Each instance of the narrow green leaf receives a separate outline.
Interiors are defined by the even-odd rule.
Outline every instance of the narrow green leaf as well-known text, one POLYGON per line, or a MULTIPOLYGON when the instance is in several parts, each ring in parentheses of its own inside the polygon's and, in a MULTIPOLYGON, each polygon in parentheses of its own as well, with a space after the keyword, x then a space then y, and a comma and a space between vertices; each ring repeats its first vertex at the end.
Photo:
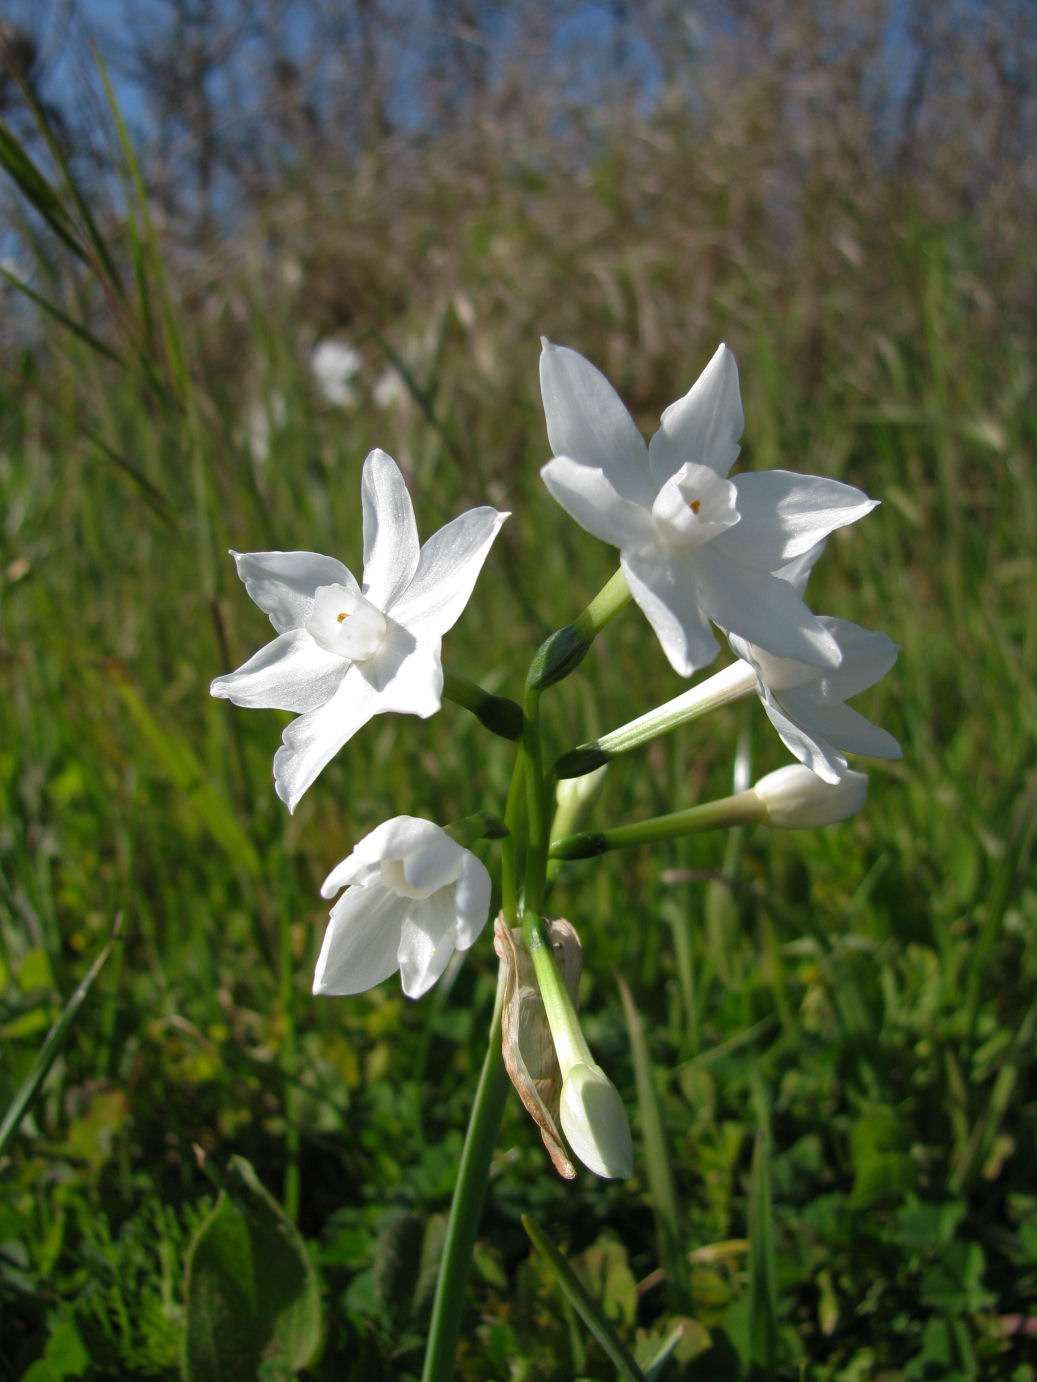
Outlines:
POLYGON ((121 913, 115 919, 109 938, 86 974, 74 991, 48 1035, 0 1124, 0 1155, 2 1155, 20 1123, 31 1107, 54 1061, 67 1042, 75 1019, 89 991, 109 956, 121 930, 121 913))
POLYGON ((70 317, 59 308, 1 265, 0 274, 10 284, 46 313, 52 317, 98 353, 116 363, 120 361, 119 355, 84 326, 70 317))
POLYGON ((596 1303, 591 1297, 568 1262, 543 1231, 528 1215, 522 1215, 522 1224, 531 1241, 557 1280, 565 1296, 621 1375, 630 1382, 645 1382, 645 1376, 596 1303))
POLYGON ((628 988, 617 972, 615 976, 623 1004, 632 1051, 646 1161, 646 1167, 661 1256, 671 1307, 678 1313, 688 1312, 691 1305, 687 1257, 681 1226, 683 1219, 674 1180, 661 1103, 643 1027, 628 988))
POLYGON ((254 877, 261 872, 260 862, 254 846, 238 822, 229 804, 211 783, 185 737, 159 721, 145 703, 143 698, 126 674, 113 673, 113 683, 124 705, 146 745, 169 780, 182 791, 213 838, 234 861, 254 877))
POLYGON ((59 239, 82 261, 88 262, 88 257, 58 193, 39 169, 6 123, 0 117, 0 165, 7 173, 26 199, 59 239))
POLYGON ((750 1360, 763 1377, 775 1377, 777 1346, 777 1268, 773 1229, 770 1177, 769 1152, 766 1134, 761 1130, 756 1133, 753 1152, 748 1210, 749 1232, 749 1318, 750 1360))

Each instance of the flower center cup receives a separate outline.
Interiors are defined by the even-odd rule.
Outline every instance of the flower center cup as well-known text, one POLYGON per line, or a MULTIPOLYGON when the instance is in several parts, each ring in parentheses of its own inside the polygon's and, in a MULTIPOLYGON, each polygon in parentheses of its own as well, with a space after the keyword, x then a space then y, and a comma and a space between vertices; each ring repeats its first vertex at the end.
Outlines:
POLYGON ((674 547, 693 548, 709 541, 739 521, 736 488, 732 482, 719 476, 711 468, 688 462, 663 484, 653 503, 652 514, 658 531, 665 542, 674 547))
POLYGON ((358 590, 351 590, 338 584, 317 588, 311 613, 304 627, 321 647, 346 659, 361 662, 371 657, 380 649, 388 630, 388 620, 385 614, 362 596, 358 590))

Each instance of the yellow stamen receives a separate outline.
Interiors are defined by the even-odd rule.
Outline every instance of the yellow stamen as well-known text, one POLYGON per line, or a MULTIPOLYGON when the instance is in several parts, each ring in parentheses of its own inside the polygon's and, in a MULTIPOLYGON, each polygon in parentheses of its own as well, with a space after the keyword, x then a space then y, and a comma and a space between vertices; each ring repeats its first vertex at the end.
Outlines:
POLYGON ((341 623, 345 620, 350 617, 348 613, 342 612, 337 615, 337 622, 341 623))
POLYGON ((692 500, 689 505, 693 513, 698 514, 702 503, 698 500, 692 500))

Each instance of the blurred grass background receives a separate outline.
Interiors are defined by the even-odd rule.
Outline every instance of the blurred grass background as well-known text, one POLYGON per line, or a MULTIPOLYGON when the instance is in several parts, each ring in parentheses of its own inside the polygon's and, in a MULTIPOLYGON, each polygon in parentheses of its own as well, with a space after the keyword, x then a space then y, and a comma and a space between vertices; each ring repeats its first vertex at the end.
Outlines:
MULTIPOLYGON (((859 706, 902 740, 904 763, 874 765, 866 812, 830 831, 699 839, 568 868, 552 899, 584 939, 583 1012, 591 1044, 633 1109, 639 1164, 629 1185, 557 1181, 515 1099, 505 1115, 458 1366, 466 1380, 614 1376, 529 1246, 518 1217, 531 1212, 567 1253, 639 1358, 684 1320, 670 1377, 746 1377, 753 1363, 746 1237, 754 1137, 769 1155, 776 1281, 764 1375, 826 1379, 1034 1378, 1037 1335, 1035 803, 1034 400, 1037 15, 1011 0, 947 4, 564 5, 208 5, 152 0, 152 24, 98 21, 95 37, 131 130, 122 140, 76 9, 64 29, 30 9, 0 30, 8 174, 30 159, 52 193, 5 185, 0 396, 0 1096, 13 1098, 53 1021, 121 915, 124 933, 0 1168, 0 1378, 179 1376, 185 1254, 231 1155, 244 1154, 297 1221, 321 1271, 329 1332, 313 1377, 416 1377, 435 1260, 495 988, 490 936, 420 1005, 390 983, 358 999, 314 1002, 308 990, 326 916, 318 883, 363 833, 399 811, 444 821, 504 803, 510 751, 449 703, 434 720, 378 719, 353 740, 290 818, 273 794, 269 763, 285 717, 210 701, 209 679, 236 666, 269 635, 225 549, 312 548, 360 566, 359 473, 370 446, 388 449, 408 475, 423 538, 464 508, 486 502, 514 511, 444 655, 452 668, 514 696, 540 637, 578 612, 611 572, 613 556, 552 505, 537 476, 549 454, 537 387, 538 335, 575 347, 604 369, 648 434, 724 338, 739 359, 747 423, 741 464, 834 475, 884 500, 876 515, 832 541, 809 589, 813 607, 887 631, 903 646, 899 665, 859 706), (328 339, 353 353, 350 378, 330 400, 313 369, 314 346, 328 339), (640 1023, 625 1020, 616 974, 624 976, 640 1023)), ((762 772, 784 756, 754 704, 613 765, 595 820, 608 824, 727 792, 740 733, 762 772)), ((683 689, 633 608, 544 706, 549 749, 560 753, 683 689)))

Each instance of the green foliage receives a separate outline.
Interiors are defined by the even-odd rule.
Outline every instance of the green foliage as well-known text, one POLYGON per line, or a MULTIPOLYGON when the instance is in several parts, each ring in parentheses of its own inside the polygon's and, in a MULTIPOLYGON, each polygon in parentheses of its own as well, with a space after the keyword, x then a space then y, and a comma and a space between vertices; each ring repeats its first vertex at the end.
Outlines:
POLYGON ((215 1206, 194 1237, 186 1259, 183 1371, 186 1382, 249 1382, 258 1375, 267 1382, 294 1376, 316 1353, 323 1331, 317 1274, 300 1235, 244 1159, 236 1157, 231 1166, 236 1184, 233 1192, 222 1190, 215 1206))
MULTIPOLYGON (((450 667, 504 697, 521 699, 522 656, 581 609, 610 573, 610 555, 563 518, 536 479, 547 450, 535 385, 538 330, 605 365, 647 423, 692 379, 722 333, 737 352, 746 395, 745 465, 777 464, 853 480, 886 501, 874 518, 831 543, 810 595, 820 608, 887 630, 904 646, 898 668, 861 706, 903 740, 904 762, 875 769, 867 811, 847 826, 785 838, 748 830, 564 867, 549 904, 579 927, 587 957, 581 1002, 590 1043, 635 1113, 636 1176, 627 1186, 555 1181, 529 1123, 508 1103, 457 1362, 464 1382, 617 1376, 589 1318, 651 1378, 737 1379, 754 1364, 780 1378, 1033 1381, 1037 1222, 1031 1163, 1036 1138, 1037 892, 1033 871, 1037 682, 1032 255, 980 235, 950 200, 925 209, 895 181, 807 188, 798 227, 768 239, 754 188, 770 185, 763 129, 735 169, 724 129, 697 142, 663 111, 625 162, 626 139, 585 149, 579 177, 534 129, 522 157, 486 144, 470 182, 431 138, 425 168, 373 158, 342 173, 343 198, 306 211, 287 194, 241 233, 259 266, 203 274, 156 231, 128 140, 112 139, 125 176, 118 205, 90 206, 79 165, 2 131, 0 161, 29 203, 33 332, 0 375, 0 1103, 18 1113, 0 1162, 0 1380, 153 1377, 286 1375, 392 1381, 417 1378, 442 1234, 496 983, 488 935, 448 982, 412 1006, 392 983, 346 1002, 312 1001, 308 984, 326 915, 319 880, 371 825, 402 809, 444 821, 503 803, 509 754, 463 710, 369 725, 290 819, 272 793, 269 764, 284 718, 209 702, 208 681, 255 650, 265 623, 239 590, 224 549, 314 548, 358 565, 357 478, 366 449, 380 443, 406 466, 423 535, 467 505, 490 501, 515 510, 469 609, 445 644, 450 667), (321 404, 304 367, 310 332, 346 325, 363 353, 356 410, 321 404), (292 294, 259 251, 291 228, 303 286, 292 294), (523 1214, 564 1250, 569 1296, 525 1238, 523 1214), (91 968, 121 910, 125 937, 101 971, 91 968), (52 1044, 46 1035, 88 976, 93 985, 52 1044), (374 384, 396 363, 398 401, 382 411, 374 384), (232 1168, 216 1202, 204 1168, 232 1168), (428 252, 449 207, 451 245, 428 252)), ((610 766, 592 829, 726 793, 739 734, 763 771, 781 755, 753 709, 729 711, 610 766)), ((570 679, 544 695, 544 734, 552 758, 682 689, 633 609, 609 625, 570 679)))

